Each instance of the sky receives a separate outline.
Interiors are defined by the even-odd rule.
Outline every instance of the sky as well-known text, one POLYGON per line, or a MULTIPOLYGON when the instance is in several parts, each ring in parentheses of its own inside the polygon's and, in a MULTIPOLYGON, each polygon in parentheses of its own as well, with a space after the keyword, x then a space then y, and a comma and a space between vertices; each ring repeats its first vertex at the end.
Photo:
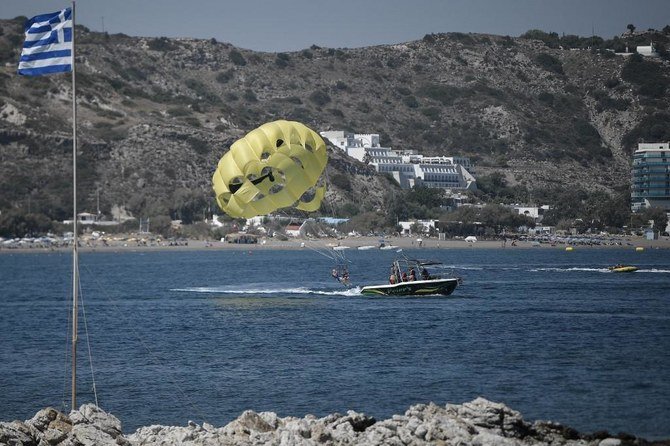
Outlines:
MULTIPOLYGON (((131 36, 211 38, 242 48, 268 52, 297 51, 315 45, 333 48, 354 48, 419 40, 427 33, 466 32, 518 36, 530 29, 584 36, 597 35, 607 39, 625 32, 629 23, 639 30, 660 29, 670 24, 670 0, 282 0, 77 0, 76 5, 76 23, 95 31, 126 34, 131 36)), ((70 1, 50 0, 0 0, 0 18, 9 19, 19 16, 29 17, 62 9, 70 5, 70 1)))

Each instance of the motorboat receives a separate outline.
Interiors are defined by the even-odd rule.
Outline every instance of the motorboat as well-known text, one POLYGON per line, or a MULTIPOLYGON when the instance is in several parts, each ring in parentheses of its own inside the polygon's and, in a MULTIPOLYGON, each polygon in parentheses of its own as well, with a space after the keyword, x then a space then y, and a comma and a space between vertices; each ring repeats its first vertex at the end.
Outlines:
POLYGON ((625 265, 617 264, 619 265, 610 266, 608 269, 613 272, 633 272, 638 270, 638 267, 630 265, 625 265))
POLYGON ((440 262, 418 260, 402 259, 393 261, 391 275, 387 284, 373 285, 365 286, 361 288, 361 293, 367 295, 410 296, 441 295, 445 296, 452 294, 456 287, 462 283, 462 279, 458 277, 444 277, 430 273, 426 267, 433 265, 440 265, 440 262))

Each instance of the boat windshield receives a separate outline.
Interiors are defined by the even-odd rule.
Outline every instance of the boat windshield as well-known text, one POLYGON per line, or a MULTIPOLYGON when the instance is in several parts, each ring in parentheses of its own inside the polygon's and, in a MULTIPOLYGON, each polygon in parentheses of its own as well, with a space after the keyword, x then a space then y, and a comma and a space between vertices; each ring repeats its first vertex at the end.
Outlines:
POLYGON ((395 259, 391 268, 391 281, 403 282, 408 281, 442 279, 441 275, 428 270, 427 266, 441 265, 441 262, 415 259, 395 259))

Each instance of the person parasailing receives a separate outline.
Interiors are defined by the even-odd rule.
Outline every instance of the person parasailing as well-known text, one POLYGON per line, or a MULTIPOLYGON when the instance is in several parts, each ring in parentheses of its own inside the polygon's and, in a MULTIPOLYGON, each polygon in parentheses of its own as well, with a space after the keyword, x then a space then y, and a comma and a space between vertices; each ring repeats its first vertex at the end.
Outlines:
POLYGON ((346 265, 343 265, 333 269, 331 273, 332 277, 342 284, 347 287, 351 286, 351 284, 348 269, 346 265))

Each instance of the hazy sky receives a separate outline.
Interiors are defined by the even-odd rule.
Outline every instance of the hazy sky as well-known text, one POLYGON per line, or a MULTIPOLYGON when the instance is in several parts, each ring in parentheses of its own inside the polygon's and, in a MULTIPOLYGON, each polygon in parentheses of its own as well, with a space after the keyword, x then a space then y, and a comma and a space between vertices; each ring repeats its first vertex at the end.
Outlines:
MULTIPOLYGON (((630 22, 642 31, 650 28, 661 29, 670 23, 670 0, 328 0, 237 0, 77 0, 76 5, 77 23, 96 31, 127 34, 133 36, 214 38, 242 48, 271 52, 300 50, 315 44, 323 47, 348 48, 403 42, 420 39, 427 33, 450 32, 469 32, 516 36, 532 28, 582 36, 598 35, 607 38, 621 34, 630 22)), ((0 18, 12 18, 23 15, 28 17, 61 9, 70 5, 68 1, 50 0, 0 0, 0 18)))

